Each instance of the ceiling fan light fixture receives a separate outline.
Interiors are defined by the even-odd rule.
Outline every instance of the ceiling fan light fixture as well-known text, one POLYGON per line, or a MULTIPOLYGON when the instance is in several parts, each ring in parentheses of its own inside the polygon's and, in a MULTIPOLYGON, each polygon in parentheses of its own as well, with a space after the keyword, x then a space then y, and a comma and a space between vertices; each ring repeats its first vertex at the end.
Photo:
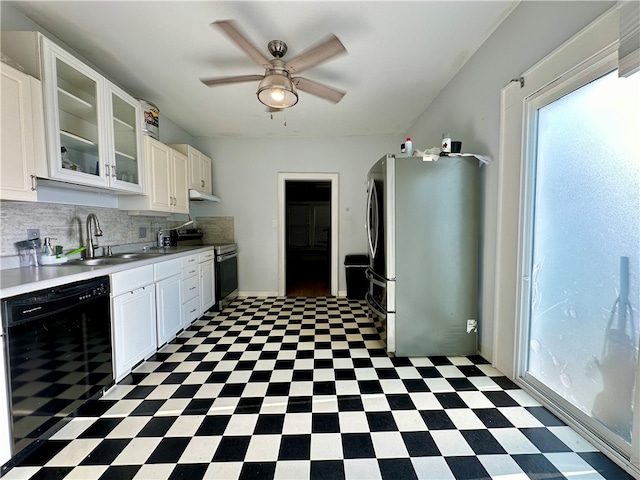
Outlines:
POLYGON ((258 100, 268 107, 280 109, 284 109, 294 106, 298 100, 298 96, 295 88, 290 78, 286 74, 272 73, 265 76, 260 83, 257 92, 258 100))

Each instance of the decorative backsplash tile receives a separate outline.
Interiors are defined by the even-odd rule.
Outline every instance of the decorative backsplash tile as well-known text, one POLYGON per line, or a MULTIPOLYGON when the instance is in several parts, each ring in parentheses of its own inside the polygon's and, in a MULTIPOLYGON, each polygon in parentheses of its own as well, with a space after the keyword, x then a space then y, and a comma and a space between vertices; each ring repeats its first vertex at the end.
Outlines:
POLYGON ((127 212, 110 208, 91 207, 46 203, 35 203, 2 201, 0 205, 0 257, 18 255, 16 243, 26 240, 26 230, 32 228, 39 228, 41 238, 49 237, 54 238, 51 245, 62 245, 65 252, 86 244, 86 219, 89 213, 96 213, 104 236, 98 238, 100 245, 117 245, 141 242, 154 241, 158 230, 166 227, 167 219, 163 217, 141 216, 129 216, 127 212), (140 238, 140 227, 144 227, 145 236, 140 238))
MULTIPOLYGON (((63 245, 65 253, 86 244, 86 218, 91 213, 96 213, 104 236, 97 238, 100 246, 116 246, 125 244, 151 242, 155 241, 158 230, 182 225, 185 221, 152 216, 130 216, 126 211, 110 208, 92 207, 36 202, 23 202, 1 201, 0 206, 0 257, 14 257, 19 254, 16 243, 26 240, 28 229, 36 228, 40 230, 40 238, 52 237, 51 245, 63 245)), ((216 242, 235 242, 234 225, 234 217, 196 217, 195 226, 203 230, 203 240, 204 244, 216 242)))
POLYGON ((203 240, 204 244, 218 242, 235 242, 234 221, 234 217, 197 217, 196 220, 197 227, 203 230, 203 240))

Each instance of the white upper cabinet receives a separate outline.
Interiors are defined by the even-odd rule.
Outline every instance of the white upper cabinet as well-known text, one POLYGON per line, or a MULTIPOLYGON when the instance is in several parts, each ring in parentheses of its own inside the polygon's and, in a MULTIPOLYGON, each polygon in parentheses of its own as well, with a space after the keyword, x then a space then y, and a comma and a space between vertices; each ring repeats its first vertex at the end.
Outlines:
POLYGON ((104 187, 109 187, 109 179, 107 175, 106 144, 106 128, 104 116, 99 114, 105 109, 104 99, 102 93, 105 80, 97 73, 54 44, 43 38, 42 42, 45 118, 49 163, 48 167, 49 178, 68 181, 74 183, 104 187))
POLYGON ((111 163, 107 173, 110 177, 110 183, 113 188, 134 193, 141 193, 143 182, 142 140, 140 128, 141 106, 139 102, 115 85, 108 82, 106 83, 108 117, 111 125, 111 136, 108 143, 110 150, 108 157, 111 163))
POLYGON ((37 189, 35 159, 37 154, 42 154, 44 145, 44 131, 38 127, 42 122, 33 122, 33 116, 38 113, 37 107, 41 107, 41 99, 40 82, 32 77, 21 72, 14 68, 2 63, 0 67, 1 78, 0 82, 1 98, 0 144, 1 148, 0 161, 0 200, 37 201, 37 189))
POLYGON ((190 145, 184 144, 175 144, 170 146, 181 153, 187 156, 189 161, 189 166, 188 170, 189 174, 189 189, 193 189, 206 194, 212 194, 212 163, 211 159, 190 145))
POLYGON ((142 193, 142 178, 140 138, 140 106, 138 101, 111 83, 94 70, 37 32, 3 32, 3 52, 33 71, 33 75, 41 79, 43 88, 47 154, 45 174, 48 178, 76 184, 106 188, 126 193, 142 193))
POLYGON ((148 136, 143 136, 145 167, 145 176, 144 183, 146 195, 119 196, 119 208, 125 210, 138 213, 150 212, 181 213, 189 213, 189 205, 187 183, 187 157, 166 145, 148 136))

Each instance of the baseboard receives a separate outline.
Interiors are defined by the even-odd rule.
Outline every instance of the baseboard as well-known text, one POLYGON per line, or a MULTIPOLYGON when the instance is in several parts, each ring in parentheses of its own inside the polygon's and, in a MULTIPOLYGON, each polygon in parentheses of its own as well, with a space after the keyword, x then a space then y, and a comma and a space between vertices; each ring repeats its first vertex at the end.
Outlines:
MULTIPOLYGON (((278 291, 238 291, 238 297, 278 297, 278 291)), ((339 290, 337 297, 340 298, 346 297, 347 293, 346 290, 339 290)))
POLYGON ((276 291, 239 291, 238 293, 238 297, 276 297, 278 296, 278 292, 276 291))

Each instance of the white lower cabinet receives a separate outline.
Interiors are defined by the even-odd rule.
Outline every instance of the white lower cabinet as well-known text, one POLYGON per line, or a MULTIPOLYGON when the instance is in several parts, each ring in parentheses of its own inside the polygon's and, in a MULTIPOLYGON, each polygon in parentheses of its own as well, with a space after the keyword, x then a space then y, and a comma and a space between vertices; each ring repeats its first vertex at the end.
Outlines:
POLYGON ((183 328, 187 328, 201 315, 200 302, 200 289, 199 274, 198 255, 196 254, 188 257, 184 257, 182 273, 183 328))
POLYGON ((153 265, 141 267, 117 273, 111 275, 112 315, 114 362, 114 375, 116 383, 130 373, 134 366, 154 353, 157 349, 156 332, 156 309, 155 288, 153 282, 153 265))
POLYGON ((215 265, 214 260, 215 254, 213 250, 199 254, 200 300, 201 314, 203 314, 209 310, 215 303, 215 265))
POLYGON ((154 265, 155 270, 154 277, 156 288, 157 343, 159 347, 172 340, 183 327, 182 302, 182 259, 176 259, 154 265))
POLYGON ((194 254, 116 273, 111 275, 112 317, 114 361, 114 375, 116 382, 122 380, 139 363, 157 351, 157 348, 173 340, 180 331, 187 328, 215 303, 215 279, 214 249, 198 254, 194 254))

